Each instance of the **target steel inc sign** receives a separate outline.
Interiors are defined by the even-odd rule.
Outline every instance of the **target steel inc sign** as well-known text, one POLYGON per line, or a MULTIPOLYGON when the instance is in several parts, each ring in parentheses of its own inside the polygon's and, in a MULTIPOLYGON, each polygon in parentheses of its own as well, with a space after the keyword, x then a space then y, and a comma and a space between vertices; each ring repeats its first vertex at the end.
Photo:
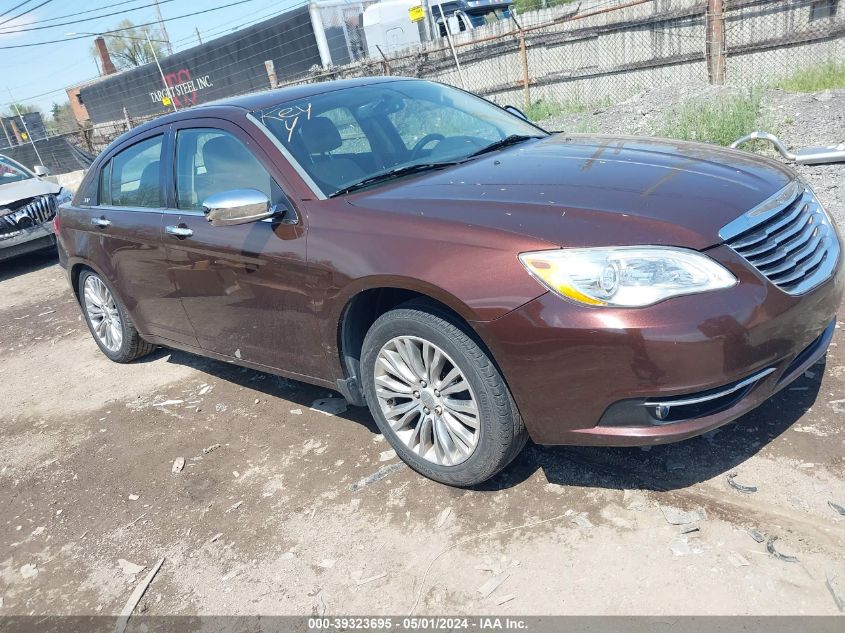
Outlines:
POLYGON ((192 79, 190 69, 182 69, 177 72, 165 74, 168 90, 162 89, 149 92, 151 102, 169 105, 173 102, 179 107, 198 104, 198 92, 213 87, 212 77, 208 74, 192 79))
POLYGON ((122 120, 126 117, 146 117, 164 114, 176 107, 180 109, 219 99, 271 88, 265 62, 272 61, 279 82, 300 76, 322 61, 307 6, 302 6, 246 28, 160 59, 161 73, 154 62, 103 77, 80 87, 79 96, 92 123, 101 123, 122 120))

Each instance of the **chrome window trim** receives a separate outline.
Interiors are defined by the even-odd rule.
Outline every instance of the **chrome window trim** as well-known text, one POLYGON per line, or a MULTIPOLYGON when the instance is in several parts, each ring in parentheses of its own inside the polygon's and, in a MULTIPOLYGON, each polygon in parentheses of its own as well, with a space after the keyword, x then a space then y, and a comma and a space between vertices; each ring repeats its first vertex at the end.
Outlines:
POLYGON ((776 371, 774 367, 770 367, 751 376, 741 381, 730 387, 708 395, 678 400, 649 400, 643 403, 643 406, 653 407, 660 406, 668 406, 672 407, 692 405, 718 399, 736 392, 756 382, 776 371))
POLYGON ((328 198, 320 189, 298 161, 294 157, 290 152, 267 128, 261 121, 250 112, 246 116, 271 142, 291 165, 306 184, 317 199, 324 200, 328 198))
MULTIPOLYGON (((164 207, 155 208, 137 207, 125 207, 98 205, 97 206, 83 207, 87 209, 95 209, 105 211, 127 211, 145 213, 154 213, 182 216, 205 217, 206 214, 202 211, 190 210, 181 210, 176 208, 164 207)), ((261 222, 272 223, 279 220, 271 217, 259 221, 261 222)))
POLYGON ((101 205, 97 205, 87 206, 82 208, 93 210, 112 211, 127 211, 141 213, 178 214, 176 215, 194 215, 201 216, 205 214, 200 211, 183 211, 178 209, 167 207, 140 207, 109 205, 101 205))

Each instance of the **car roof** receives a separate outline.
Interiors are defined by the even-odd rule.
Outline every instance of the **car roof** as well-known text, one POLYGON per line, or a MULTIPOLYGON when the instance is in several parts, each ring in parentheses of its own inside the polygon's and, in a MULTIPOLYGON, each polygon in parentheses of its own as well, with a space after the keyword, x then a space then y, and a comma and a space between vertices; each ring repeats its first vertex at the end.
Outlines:
POLYGON ((401 81, 420 80, 406 77, 364 77, 299 85, 252 93, 213 101, 157 117, 126 132, 113 141, 110 147, 120 143, 124 140, 148 129, 187 119, 205 116, 208 110, 224 108, 233 108, 249 112, 274 106, 287 102, 335 91, 363 86, 401 81))
POLYGON ((286 102, 310 97, 328 92, 375 84, 410 80, 414 78, 396 77, 363 77, 356 78, 297 85, 217 100, 198 106, 196 110, 207 107, 220 106, 232 106, 251 111, 267 108, 286 102))

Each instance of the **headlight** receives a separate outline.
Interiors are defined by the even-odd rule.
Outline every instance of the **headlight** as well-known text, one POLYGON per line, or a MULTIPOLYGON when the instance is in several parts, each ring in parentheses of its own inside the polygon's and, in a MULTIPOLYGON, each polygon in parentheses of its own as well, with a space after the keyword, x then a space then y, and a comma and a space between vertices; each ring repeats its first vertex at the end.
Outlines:
POLYGON ((688 249, 655 246, 651 247, 622 247, 554 250, 523 253, 518 257, 528 271, 544 285, 564 298, 583 304, 598 306, 627 307, 647 306, 671 297, 731 287, 738 282, 734 275, 708 256, 688 249))
POLYGON ((62 187, 56 196, 57 205, 59 205, 70 202, 73 197, 73 193, 69 190, 63 187, 62 187))

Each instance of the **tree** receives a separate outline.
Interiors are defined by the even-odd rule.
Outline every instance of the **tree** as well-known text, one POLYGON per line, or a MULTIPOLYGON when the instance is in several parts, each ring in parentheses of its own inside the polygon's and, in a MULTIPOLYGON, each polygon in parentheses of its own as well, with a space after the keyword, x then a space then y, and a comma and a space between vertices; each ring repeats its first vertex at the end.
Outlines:
POLYGON ((46 124, 51 133, 58 134, 76 131, 78 128, 78 124, 74 116, 69 103, 65 103, 61 104, 54 102, 51 108, 51 118, 46 124))
POLYGON ((35 112, 41 112, 41 109, 37 105, 22 103, 10 103, 3 115, 5 117, 13 117, 18 115, 19 111, 21 115, 28 113, 35 112))
MULTIPOLYGON (((139 66, 155 61, 145 34, 145 30, 137 27, 129 20, 122 20, 117 26, 114 34, 104 36, 110 56, 116 68, 120 70, 139 66)), ((149 35, 156 55, 161 58, 167 54, 161 41, 162 37, 158 29, 149 29, 149 35)), ((92 54, 99 60, 99 55, 96 45, 92 45, 92 54)))

